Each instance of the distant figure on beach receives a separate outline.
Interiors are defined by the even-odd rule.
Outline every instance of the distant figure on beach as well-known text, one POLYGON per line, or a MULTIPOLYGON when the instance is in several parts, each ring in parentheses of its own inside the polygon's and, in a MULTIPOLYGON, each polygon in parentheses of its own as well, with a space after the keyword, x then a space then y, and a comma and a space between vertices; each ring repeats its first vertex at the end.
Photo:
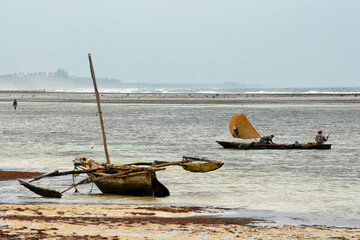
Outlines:
POLYGON ((270 136, 265 136, 261 137, 259 143, 264 144, 274 144, 272 140, 275 135, 275 134, 272 133, 270 136))
POLYGON ((318 144, 322 144, 328 140, 329 136, 329 134, 327 137, 323 136, 322 131, 323 130, 319 130, 318 133, 315 138, 315 142, 318 144))
POLYGON ((17 105, 17 101, 18 100, 14 99, 13 103, 13 107, 16 111, 17 105))

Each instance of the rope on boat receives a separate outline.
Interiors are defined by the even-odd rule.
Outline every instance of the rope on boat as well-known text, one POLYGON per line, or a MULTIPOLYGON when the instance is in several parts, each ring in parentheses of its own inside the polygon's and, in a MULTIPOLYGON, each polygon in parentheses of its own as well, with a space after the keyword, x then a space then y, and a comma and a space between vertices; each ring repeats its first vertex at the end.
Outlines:
POLYGON ((93 190, 94 182, 92 182, 90 192, 89 190, 89 195, 93 190))

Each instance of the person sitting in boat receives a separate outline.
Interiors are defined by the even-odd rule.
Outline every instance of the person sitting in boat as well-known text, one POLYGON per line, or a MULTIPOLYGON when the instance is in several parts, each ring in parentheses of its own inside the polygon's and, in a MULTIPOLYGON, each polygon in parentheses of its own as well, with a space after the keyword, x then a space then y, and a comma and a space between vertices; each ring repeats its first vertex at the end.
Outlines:
POLYGON ((318 144, 322 144, 327 141, 329 136, 325 137, 324 135, 323 137, 322 130, 319 130, 318 133, 315 138, 315 142, 318 144))
POLYGON ((276 134, 272 134, 269 136, 265 136, 261 137, 259 143, 264 144, 274 144, 272 140, 275 135, 276 134))

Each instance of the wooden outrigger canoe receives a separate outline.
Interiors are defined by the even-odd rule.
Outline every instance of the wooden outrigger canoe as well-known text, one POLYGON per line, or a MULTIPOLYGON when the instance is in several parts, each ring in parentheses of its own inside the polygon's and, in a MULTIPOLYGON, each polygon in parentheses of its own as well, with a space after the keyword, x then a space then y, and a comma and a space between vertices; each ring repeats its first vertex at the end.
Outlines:
POLYGON ((169 190, 162 184, 158 180, 156 176, 156 171, 164 170, 166 169, 154 166, 130 165, 117 165, 113 164, 109 166, 104 165, 85 157, 78 158, 75 158, 75 166, 83 170, 99 169, 97 171, 86 173, 99 189, 102 193, 138 196, 144 196, 165 197, 170 195, 169 190))
POLYGON ((79 185, 94 182, 102 193, 139 196, 144 196, 165 197, 170 195, 169 190, 156 179, 156 171, 165 170, 165 166, 171 166, 175 165, 182 166, 185 170, 193 172, 207 172, 215 170, 219 168, 224 164, 220 161, 214 161, 203 158, 185 157, 184 155, 182 161, 172 162, 136 163, 132 164, 120 165, 111 164, 107 148, 106 139, 100 103, 100 97, 97 87, 95 75, 90 54, 88 54, 90 67, 95 93, 102 133, 104 148, 106 159, 106 163, 102 164, 85 157, 75 158, 74 163, 75 168, 74 171, 59 172, 58 170, 34 178, 28 182, 18 179, 20 184, 37 194, 44 197, 61 198, 63 193, 79 185), (71 174, 75 175, 87 173, 88 177, 80 181, 61 192, 55 190, 42 188, 29 183, 45 177, 61 176, 61 175, 71 174))
POLYGON ((263 144, 254 142, 250 143, 233 142, 221 141, 215 141, 219 144, 225 148, 238 149, 248 150, 255 149, 317 149, 322 150, 331 149, 331 144, 318 144, 314 143, 302 144, 263 144))
POLYGON ((142 196, 165 197, 170 195, 169 191, 163 184, 159 182, 156 176, 156 171, 164 171, 166 166, 181 166, 184 170, 192 172, 206 172, 213 171, 219 168, 223 165, 223 161, 215 161, 202 158, 189 157, 183 156, 183 160, 171 162, 163 162, 156 161, 152 163, 138 163, 122 165, 110 164, 102 164, 88 158, 84 157, 75 158, 74 162, 75 170, 60 172, 57 170, 34 178, 27 182, 18 178, 20 184, 37 194, 44 197, 55 198, 61 198, 63 193, 81 184, 94 183, 102 193, 113 194, 137 196, 142 196), (67 175, 72 175, 87 174, 88 177, 80 181, 61 192, 55 190, 38 187, 29 183, 47 177, 53 177, 67 175))
POLYGON ((94 182, 101 192, 110 194, 114 194, 138 196, 144 196, 165 197, 170 195, 169 190, 160 182, 158 180, 156 176, 156 171, 164 171, 166 166, 177 165, 182 166, 185 170, 193 172, 207 172, 215 170, 219 168, 223 165, 223 162, 209 160, 202 158, 186 157, 184 156, 182 161, 174 162, 137 163, 126 165, 118 165, 112 164, 107 166, 85 157, 75 158, 75 166, 79 167, 82 171, 86 171, 92 182, 94 182), (99 169, 96 171, 90 171, 93 169, 99 169))

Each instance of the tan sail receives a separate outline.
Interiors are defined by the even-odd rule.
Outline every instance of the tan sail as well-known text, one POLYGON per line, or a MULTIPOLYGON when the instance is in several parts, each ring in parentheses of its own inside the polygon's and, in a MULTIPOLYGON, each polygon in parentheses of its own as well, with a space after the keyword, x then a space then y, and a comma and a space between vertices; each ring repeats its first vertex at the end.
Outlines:
POLYGON ((234 114, 231 119, 229 125, 230 131, 234 138, 250 139, 261 138, 261 135, 257 132, 244 114, 234 114))

